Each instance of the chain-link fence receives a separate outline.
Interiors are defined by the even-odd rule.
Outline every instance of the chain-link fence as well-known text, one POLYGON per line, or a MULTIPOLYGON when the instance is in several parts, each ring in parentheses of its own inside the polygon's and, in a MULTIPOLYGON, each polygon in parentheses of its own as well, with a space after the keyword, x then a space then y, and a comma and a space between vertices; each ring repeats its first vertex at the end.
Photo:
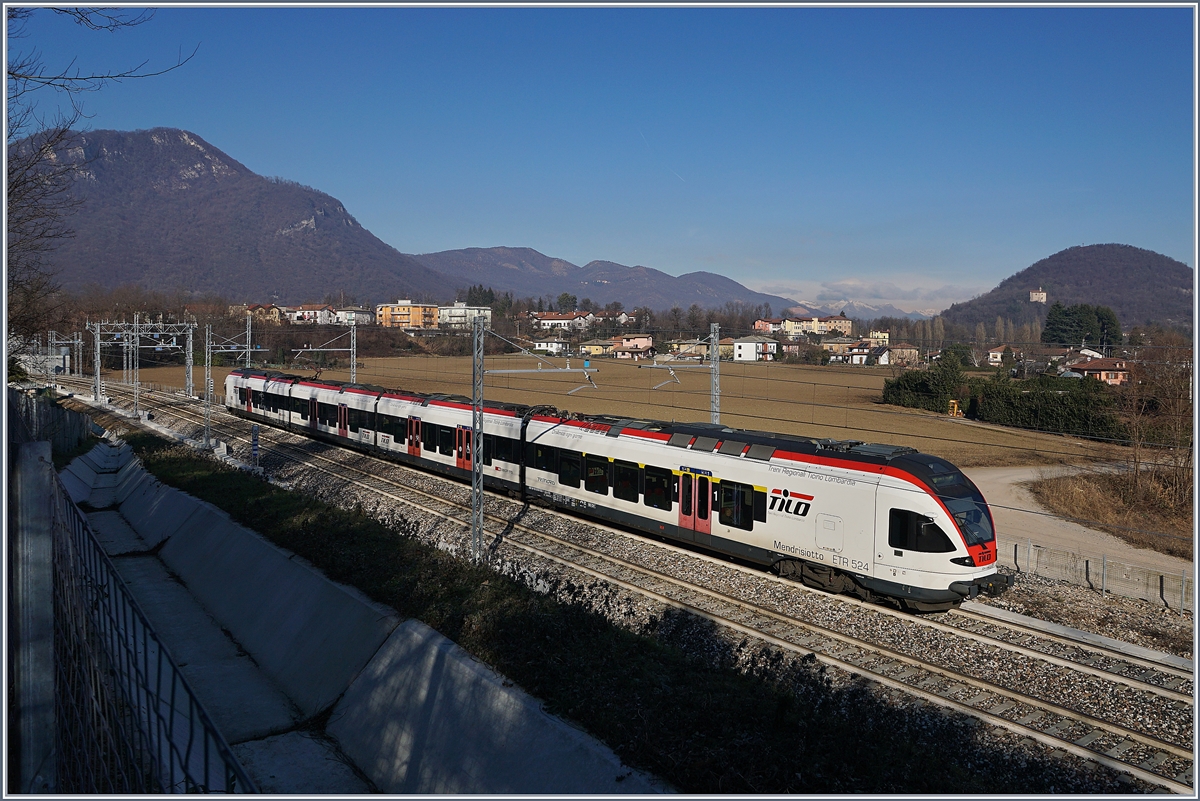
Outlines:
MULTIPOLYGON (((47 587, 47 592, 14 596, 19 633, 32 608, 36 615, 49 607, 52 622, 53 768, 40 767, 41 774, 54 777, 49 791, 60 794, 107 793, 255 792, 255 788, 185 680, 93 534, 85 516, 72 501, 46 458, 25 458, 33 451, 24 451, 14 460, 15 512, 11 543, 14 571, 22 577, 19 587, 47 587), (25 553, 37 554, 41 548, 50 551, 45 582, 31 582, 24 576, 39 569, 38 559, 25 559, 25 553)), ((17 694, 37 695, 50 689, 41 675, 17 675, 14 682, 17 694)), ((10 394, 10 441, 30 438, 32 433, 10 394)), ((46 447, 33 442, 25 448, 46 447)))

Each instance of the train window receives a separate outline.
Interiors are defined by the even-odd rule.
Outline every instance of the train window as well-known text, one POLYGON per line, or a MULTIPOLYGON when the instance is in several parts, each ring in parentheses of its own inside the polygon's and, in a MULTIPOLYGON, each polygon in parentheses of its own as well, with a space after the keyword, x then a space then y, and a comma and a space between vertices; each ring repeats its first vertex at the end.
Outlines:
POLYGON ((580 459, 578 454, 563 451, 560 455, 558 475, 560 484, 577 489, 580 485, 581 474, 580 459))
POLYGON ((766 522, 767 498, 765 491, 755 490, 753 502, 754 512, 754 519, 759 522, 766 522))
POLYGON ((442 455, 453 455, 455 450, 454 445, 454 430, 448 427, 442 426, 437 426, 438 442, 438 452, 442 455))
POLYGON ((381 414, 377 414, 377 430, 381 433, 390 435, 395 440, 406 439, 406 426, 402 426, 399 420, 391 415, 381 414))
POLYGON ((492 464, 493 455, 495 448, 495 437, 484 434, 483 437, 483 464, 486 466, 492 464))
POLYGON ((360 426, 360 410, 351 408, 347 410, 347 426, 352 433, 358 433, 360 426))
POLYGON ((719 522, 728 526, 749 530, 753 529, 754 513, 754 491, 753 486, 729 481, 721 481, 720 488, 719 522))
POLYGON ((943 530, 927 517, 907 510, 891 509, 889 513, 889 547, 927 553, 944 553, 953 552, 955 548, 943 530))
POLYGON ((692 516, 692 498, 693 476, 690 474, 684 474, 681 478, 682 482, 682 486, 680 494, 681 514, 685 516, 692 516))
POLYGON ((299 414, 302 420, 307 421, 309 418, 309 404, 308 399, 300 397, 292 397, 292 411, 299 414))
POLYGON ((243 387, 237 387, 237 396, 239 403, 246 403, 246 394, 247 390, 243 387))
POLYGON ((635 464, 616 460, 613 464, 613 496, 619 499, 636 503, 639 495, 639 488, 640 468, 635 464))
POLYGON ((436 451, 437 439, 437 432, 438 426, 428 422, 421 422, 421 440, 425 451, 436 451))
POLYGON ((710 491, 710 483, 708 478, 703 476, 696 477, 696 501, 697 499, 696 517, 700 520, 707 520, 709 516, 709 504, 704 501, 710 491))
POLYGON ((318 403, 318 420, 321 424, 332 427, 337 427, 337 407, 331 404, 318 403))
POLYGON ((650 466, 646 466, 644 473, 644 504, 650 507, 669 511, 672 507, 671 490, 673 475, 670 470, 650 466))
POLYGON ((255 390, 252 393, 252 399, 254 407, 261 407, 265 405, 264 403, 263 392, 255 390))
POLYGON ((585 490, 605 495, 608 495, 608 461, 605 457, 585 456, 585 490))
POLYGON ((513 445, 515 444, 513 440, 509 438, 501 436, 495 438, 495 458, 501 461, 512 463, 516 463, 517 459, 515 458, 513 445))
POLYGON ((532 458, 530 462, 535 469, 556 473, 558 472, 559 464, 559 452, 557 448, 550 446, 536 443, 532 443, 530 447, 532 452, 532 458))

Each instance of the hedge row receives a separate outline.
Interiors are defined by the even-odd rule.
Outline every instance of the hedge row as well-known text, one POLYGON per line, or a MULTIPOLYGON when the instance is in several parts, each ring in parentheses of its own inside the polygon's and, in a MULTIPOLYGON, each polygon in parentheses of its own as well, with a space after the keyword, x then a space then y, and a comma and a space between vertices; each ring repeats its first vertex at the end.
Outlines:
POLYGON ((1118 416, 1116 394, 1106 385, 1098 381, 1041 376, 1026 381, 1012 381, 1000 374, 990 379, 966 378, 957 362, 946 361, 927 371, 907 371, 896 379, 884 381, 883 401, 888 404, 947 413, 950 400, 957 400, 968 418, 1007 426, 1103 439, 1123 438, 1126 432, 1118 416))

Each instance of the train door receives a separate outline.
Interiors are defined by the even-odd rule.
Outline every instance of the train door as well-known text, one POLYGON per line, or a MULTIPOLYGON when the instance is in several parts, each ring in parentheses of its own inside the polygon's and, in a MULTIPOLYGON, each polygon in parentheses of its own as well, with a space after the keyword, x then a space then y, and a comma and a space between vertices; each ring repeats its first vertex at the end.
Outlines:
POLYGON ((456 428, 456 441, 455 446, 456 466, 460 468, 468 471, 472 469, 471 460, 471 451, 472 429, 467 427, 460 426, 456 428))
POLYGON ((920 581, 930 581, 930 574, 950 574, 953 569, 949 562, 957 547, 952 537, 959 539, 958 531, 944 531, 933 519, 936 514, 931 497, 927 500, 910 491, 901 491, 888 487, 881 487, 878 493, 875 519, 876 531, 876 575, 903 584, 915 584, 920 581))
POLYGON ((248 413, 254 411, 253 404, 253 391, 248 384, 244 389, 245 395, 245 400, 246 404, 245 409, 248 413))
POLYGON ((407 451, 410 456, 419 457, 421 446, 421 422, 420 418, 410 416, 407 420, 407 451))
POLYGON ((348 437, 348 406, 345 404, 338 404, 337 421, 337 425, 338 435, 342 437, 348 437))
POLYGON ((318 425, 318 401, 314 396, 308 400, 309 411, 308 416, 308 421, 309 427, 316 432, 318 425))
POLYGON ((712 491, 709 477, 690 473, 682 473, 680 484, 680 508, 678 524, 680 528, 707 535, 711 530, 711 507, 712 491))

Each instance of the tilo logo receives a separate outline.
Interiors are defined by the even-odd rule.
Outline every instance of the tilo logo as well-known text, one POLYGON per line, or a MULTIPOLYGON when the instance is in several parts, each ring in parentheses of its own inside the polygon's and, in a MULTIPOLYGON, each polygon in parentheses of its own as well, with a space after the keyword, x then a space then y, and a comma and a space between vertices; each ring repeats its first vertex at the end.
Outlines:
POLYGON ((803 517, 807 515, 811 507, 812 496, 794 492, 784 489, 772 489, 772 494, 770 499, 769 510, 803 517))

